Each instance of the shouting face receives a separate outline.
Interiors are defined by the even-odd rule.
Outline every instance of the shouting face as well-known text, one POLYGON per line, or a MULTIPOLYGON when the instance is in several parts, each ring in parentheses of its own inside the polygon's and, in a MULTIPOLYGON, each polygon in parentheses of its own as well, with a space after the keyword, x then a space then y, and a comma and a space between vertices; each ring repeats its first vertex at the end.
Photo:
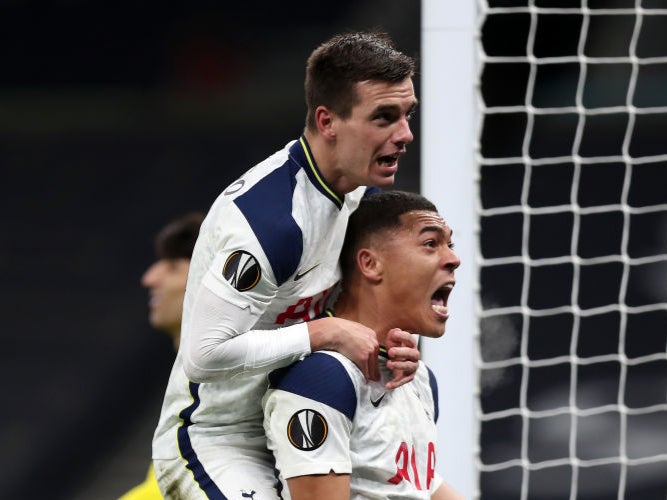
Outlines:
POLYGON ((461 263, 454 250, 451 240, 452 232, 440 215, 436 212, 417 210, 401 215, 401 225, 383 238, 379 246, 378 257, 382 267, 383 293, 383 304, 386 308, 385 315, 393 318, 390 323, 405 330, 431 337, 440 337, 444 332, 446 322, 449 316, 447 301, 455 282, 455 270, 461 263))
POLYGON ((346 193, 362 185, 375 186, 385 188, 393 185, 398 166, 399 157, 406 152, 406 145, 414 141, 409 122, 417 103, 411 77, 397 83, 367 81, 356 83, 357 99, 350 116, 344 119, 334 115, 330 131, 336 142, 333 175, 328 179, 339 193, 346 193))

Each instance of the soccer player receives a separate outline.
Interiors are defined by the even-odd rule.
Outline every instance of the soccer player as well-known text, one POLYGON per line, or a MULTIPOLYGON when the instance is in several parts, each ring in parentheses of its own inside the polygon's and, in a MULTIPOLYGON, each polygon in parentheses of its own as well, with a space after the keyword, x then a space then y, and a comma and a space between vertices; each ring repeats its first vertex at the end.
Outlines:
MULTIPOLYGON (((274 371, 270 376, 271 388, 265 395, 265 428, 269 446, 275 456, 285 500, 319 499, 382 498, 455 500, 463 498, 435 473, 436 453, 436 421, 438 417, 437 385, 432 372, 421 362, 413 382, 389 392, 383 384, 392 376, 383 363, 381 381, 367 381, 357 366, 336 352, 314 353, 289 367, 274 371)), ((364 324, 375 331, 381 345, 394 328, 430 337, 442 337, 449 314, 447 302, 455 282, 455 270, 460 263, 451 243, 452 232, 431 202, 418 194, 389 191, 365 198, 350 218, 345 244, 341 253, 342 291, 330 315, 364 324)))
MULTIPOLYGON (((141 277, 141 284, 149 290, 149 321, 152 327, 169 335, 172 339, 175 350, 178 349, 180 338, 183 301, 191 257, 204 214, 197 212, 192 212, 170 222, 160 230, 155 239, 156 261, 151 264, 141 277)), ((152 465, 151 463, 144 482, 136 486, 122 496, 118 500, 159 500, 163 498, 159 490, 152 465)))
MULTIPOLYGON (((363 32, 338 35, 321 44, 308 58, 305 85, 307 113, 304 133, 229 185, 213 204, 202 225, 194 251, 185 296, 181 342, 171 374, 153 444, 154 467, 162 493, 168 498, 191 499, 214 498, 277 498, 272 456, 266 447, 261 400, 267 388, 269 371, 288 365, 313 351, 334 350, 351 359, 368 380, 379 379, 378 342, 374 330, 353 321, 337 318, 323 318, 305 323, 327 308, 339 279, 338 259, 348 219, 369 187, 387 188, 393 185, 399 158, 413 139, 409 121, 417 104, 413 86, 414 60, 395 49, 387 35, 363 32)), ((398 329, 387 338, 392 376, 386 383, 387 391, 413 380, 420 356, 412 336, 398 329)))

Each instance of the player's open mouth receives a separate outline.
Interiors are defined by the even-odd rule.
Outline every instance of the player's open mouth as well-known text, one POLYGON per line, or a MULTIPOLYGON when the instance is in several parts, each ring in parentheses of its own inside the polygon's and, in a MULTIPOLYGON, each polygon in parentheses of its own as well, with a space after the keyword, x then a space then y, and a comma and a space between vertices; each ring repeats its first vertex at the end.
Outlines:
POLYGON ((447 304, 448 297, 452 290, 455 282, 451 282, 446 284, 439 288, 435 291, 431 298, 431 308, 441 317, 445 319, 449 316, 447 304))
POLYGON ((377 159, 377 162, 382 166, 393 166, 397 164, 400 154, 396 153, 398 154, 388 155, 382 156, 377 159))
POLYGON ((150 295, 149 298, 149 302, 148 304, 150 308, 152 308, 156 306, 159 302, 160 300, 158 296, 154 295, 150 295))

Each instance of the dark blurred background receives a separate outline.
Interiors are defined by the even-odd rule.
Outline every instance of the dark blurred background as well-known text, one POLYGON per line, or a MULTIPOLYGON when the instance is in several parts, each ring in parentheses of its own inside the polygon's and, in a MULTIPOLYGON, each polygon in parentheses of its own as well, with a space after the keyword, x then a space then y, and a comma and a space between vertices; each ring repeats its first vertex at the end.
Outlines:
MULTIPOLYGON (((44 2, 3 1, 0 6, 0 108, 1 220, 0 269, 3 328, 0 367, 2 389, 0 497, 10 499, 113 499, 144 479, 150 456, 150 445, 173 355, 170 340, 147 325, 147 295, 139 284, 140 276, 153 260, 153 236, 170 219, 191 210, 206 210, 217 196, 237 175, 299 135, 304 124, 303 81, 306 57, 322 41, 340 31, 378 27, 388 32, 402 51, 418 56, 420 39, 420 2, 413 0, 340 0, 334 4, 292 0, 288 2, 138 2, 125 4, 71 0, 44 2)), ((397 188, 419 190, 419 142, 417 138, 403 162, 397 188)), ((412 122, 418 139, 418 119, 412 122)))
MULTIPOLYGON (((304 123, 303 82, 306 57, 320 42, 340 31, 380 27, 389 33, 403 52, 420 56, 420 2, 416 0, 340 0, 334 4, 301 1, 224 3, 195 0, 185 4, 83 2, 79 0, 43 2, 0 1, 0 224, 0 304, 4 325, 0 358, 3 397, 0 420, 0 498, 12 499, 112 500, 143 480, 150 458, 150 443, 174 355, 170 339, 147 325, 147 295, 138 280, 153 260, 153 237, 170 219, 192 210, 206 211, 217 195, 242 172, 300 135, 304 123)), ((492 12, 480 28, 480 44, 490 59, 480 75, 479 93, 486 109, 480 141, 480 254, 488 262, 482 268, 480 296, 483 312, 520 303, 524 267, 501 263, 504 257, 521 255, 524 244, 531 260, 570 256, 574 217, 570 210, 575 176, 581 218, 576 252, 582 259, 621 254, 624 227, 630 227, 625 251, 633 262, 624 306, 635 307, 626 316, 594 308, 619 300, 621 262, 583 262, 577 295, 584 319, 568 313, 532 317, 510 314, 481 319, 482 407, 484 413, 516 408, 521 379, 530 375, 529 411, 569 405, 571 361, 574 319, 581 320, 574 352, 584 361, 577 369, 577 403, 585 409, 590 401, 622 402, 631 409, 665 403, 666 360, 630 366, 623 378, 627 393, 619 397, 620 361, 586 364, 591 358, 623 352, 632 360, 664 351, 667 334, 666 293, 667 214, 666 107, 665 15, 645 17, 635 54, 653 63, 638 65, 632 104, 638 108, 660 107, 652 113, 638 113, 628 153, 635 158, 657 155, 658 160, 629 167, 620 160, 627 112, 588 117, 578 152, 585 160, 577 171, 569 158, 576 135, 576 99, 581 65, 570 59, 538 65, 530 104, 538 108, 564 108, 555 113, 535 114, 529 149, 532 160, 562 156, 563 163, 532 165, 528 187, 526 166, 519 162, 526 134, 529 61, 519 60, 527 52, 531 12, 492 12), (521 345, 531 361, 562 360, 552 366, 524 369, 521 345), (549 214, 525 214, 520 206, 524 189, 533 208, 550 210, 549 214), (625 223, 618 205, 622 197, 633 212, 625 223), (523 242, 524 218, 531 217, 530 240, 523 242), (652 265, 639 266, 646 255, 655 257, 652 265), (484 385, 492 373, 499 381, 484 385), (595 164, 591 158, 615 158, 595 164)), ((632 73, 630 60, 588 64, 581 102, 588 109, 625 106, 632 73)), ((532 53, 539 59, 577 54, 582 15, 540 15, 532 53)), ((530 419, 513 415, 482 423, 480 461, 491 465, 523 456, 521 428, 530 419)), ((593 16, 584 53, 591 57, 626 57, 635 16, 593 16)), ((527 456, 534 461, 569 458, 569 413, 532 419, 527 456)), ((534 311, 571 304, 571 264, 533 269, 527 303, 534 311)), ((628 458, 667 454, 665 410, 628 420, 628 458)), ((612 411, 580 423, 579 460, 618 455, 619 432, 614 431, 616 412, 612 411)), ((665 498, 664 458, 629 469, 627 498, 665 498)), ((579 498, 617 498, 619 471, 616 463, 579 469, 579 498)), ((529 498, 568 498, 573 474, 570 464, 531 474, 529 498)), ((509 468, 480 474, 481 496, 492 500, 520 498, 522 468, 509 468)), ((416 139, 404 158, 395 188, 419 190, 419 114, 412 123, 416 139)), ((582 0, 539 0, 537 7, 581 7, 582 0)), ((588 7, 634 7, 634 0, 587 1, 588 7)), ((495 0, 490 7, 524 6, 528 0, 495 0)), ((664 7, 665 0, 644 0, 643 7, 664 7)))

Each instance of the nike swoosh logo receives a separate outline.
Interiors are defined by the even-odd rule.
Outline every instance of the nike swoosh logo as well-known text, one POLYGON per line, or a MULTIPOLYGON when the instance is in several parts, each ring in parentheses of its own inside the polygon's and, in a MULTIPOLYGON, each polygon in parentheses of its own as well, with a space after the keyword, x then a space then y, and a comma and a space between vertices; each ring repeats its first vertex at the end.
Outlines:
POLYGON ((372 397, 370 397, 370 401, 373 406, 377 408, 380 404, 384 397, 385 397, 386 393, 382 393, 382 394, 380 397, 375 400, 372 399, 372 397))
POLYGON ((294 278, 294 282, 295 281, 301 280, 300 279, 311 271, 318 267, 321 264, 319 263, 315 265, 303 272, 297 272, 297 273, 294 278))

